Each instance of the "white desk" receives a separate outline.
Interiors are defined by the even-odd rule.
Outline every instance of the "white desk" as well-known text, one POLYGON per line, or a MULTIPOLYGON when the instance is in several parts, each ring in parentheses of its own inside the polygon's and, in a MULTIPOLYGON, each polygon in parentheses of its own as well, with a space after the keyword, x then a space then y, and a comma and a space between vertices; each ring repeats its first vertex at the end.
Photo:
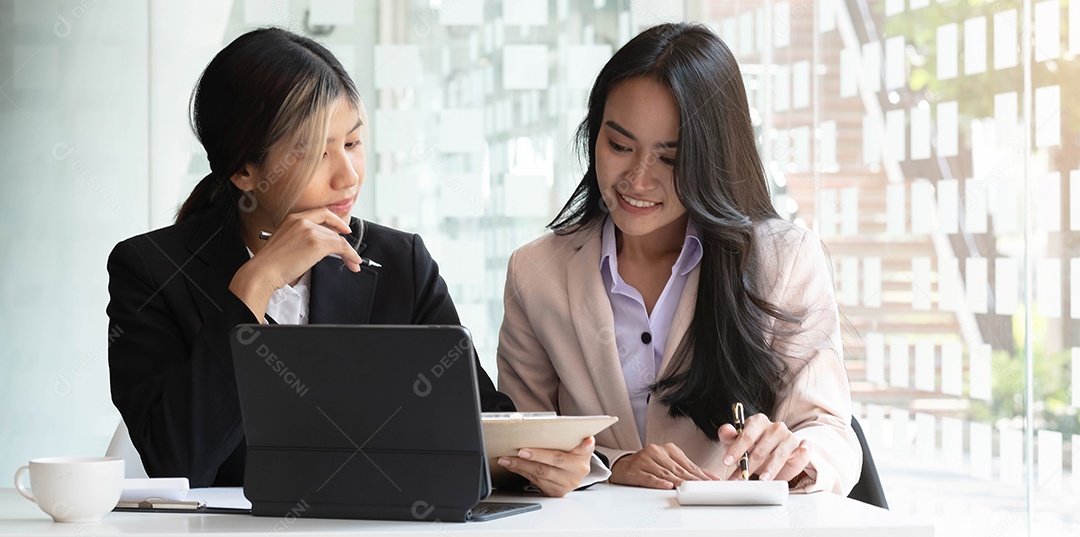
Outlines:
POLYGON ((575 492, 562 499, 496 494, 490 500, 540 502, 541 510, 486 522, 435 523, 352 520, 263 518, 244 515, 160 513, 111 513, 99 524, 58 524, 10 488, 0 489, 0 535, 184 535, 285 534, 291 537, 332 534, 355 534, 398 537, 439 535, 472 536, 512 535, 521 537, 550 535, 591 536, 599 534, 642 535, 719 535, 847 537, 933 536, 933 527, 926 522, 912 520, 853 500, 830 494, 792 495, 784 507, 684 507, 677 504, 674 491, 660 491, 601 484, 584 491, 575 492))

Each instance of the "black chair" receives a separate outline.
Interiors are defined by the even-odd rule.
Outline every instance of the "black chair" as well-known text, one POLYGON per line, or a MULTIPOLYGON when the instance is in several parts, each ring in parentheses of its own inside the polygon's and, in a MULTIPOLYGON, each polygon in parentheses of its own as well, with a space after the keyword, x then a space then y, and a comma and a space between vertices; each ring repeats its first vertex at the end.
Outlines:
POLYGON ((855 432, 861 447, 863 459, 860 478, 850 493, 848 497, 880 508, 889 509, 879 476, 864 433, 854 415, 851 420, 851 425, 855 432))

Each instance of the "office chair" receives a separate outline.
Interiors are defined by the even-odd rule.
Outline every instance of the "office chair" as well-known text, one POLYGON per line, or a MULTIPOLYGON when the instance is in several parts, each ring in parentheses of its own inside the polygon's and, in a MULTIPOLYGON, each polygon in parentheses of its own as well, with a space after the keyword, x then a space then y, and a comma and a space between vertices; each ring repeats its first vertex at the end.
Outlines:
POLYGON ((148 478, 139 454, 131 441, 128 430, 125 423, 121 420, 112 438, 105 456, 122 458, 125 462, 125 478, 148 478))
POLYGON ((888 509, 888 505, 885 497, 880 479, 864 433, 858 421, 852 415, 851 425, 855 432, 862 450, 862 466, 860 478, 850 493, 848 497, 881 508, 888 509))

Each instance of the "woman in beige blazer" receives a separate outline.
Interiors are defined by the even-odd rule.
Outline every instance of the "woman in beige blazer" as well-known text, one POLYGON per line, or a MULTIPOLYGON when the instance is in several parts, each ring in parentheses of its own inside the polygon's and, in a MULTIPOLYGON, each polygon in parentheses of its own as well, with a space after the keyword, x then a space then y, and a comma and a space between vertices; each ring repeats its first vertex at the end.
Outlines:
POLYGON ((829 266, 817 236, 778 217, 771 202, 738 65, 730 51, 716 35, 700 25, 670 24, 648 29, 619 50, 600 73, 590 95, 588 113, 577 134, 589 165, 583 179, 547 234, 517 250, 510 259, 498 353, 499 387, 523 411, 555 411, 564 415, 613 414, 620 421, 596 436, 596 452, 607 457, 613 483, 669 489, 686 480, 740 478, 738 459, 749 450, 749 471, 764 480, 787 480, 794 491, 828 490, 845 495, 858 480, 862 453, 850 424, 850 390, 843 362, 839 320, 829 266), (742 402, 748 417, 741 435, 732 427, 732 405, 742 402))

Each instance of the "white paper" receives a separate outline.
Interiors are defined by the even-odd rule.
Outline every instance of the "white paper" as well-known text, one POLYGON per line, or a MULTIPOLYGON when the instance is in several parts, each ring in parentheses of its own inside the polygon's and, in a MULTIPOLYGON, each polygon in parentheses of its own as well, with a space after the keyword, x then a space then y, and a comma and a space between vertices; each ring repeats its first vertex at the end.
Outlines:
POLYGON ((355 2, 352 0, 310 0, 310 5, 308 13, 308 24, 315 26, 329 26, 352 25, 355 21, 355 2))
POLYGON ((863 44, 862 51, 861 65, 858 67, 861 74, 862 87, 864 92, 875 93, 881 90, 881 44, 877 41, 873 41, 863 44))
POLYGON ((986 54, 987 24, 986 17, 975 17, 965 21, 964 26, 964 73, 968 75, 982 73, 986 70, 987 62, 986 54))
POLYGON ((548 16, 549 4, 548 0, 503 0, 503 21, 506 25, 529 26, 546 26, 548 23, 548 16))
POLYGON ((931 154, 931 111, 929 107, 916 106, 910 110, 911 118, 910 132, 911 142, 911 150, 910 158, 913 160, 921 160, 930 158, 931 154))
POLYGON ((938 155, 944 157, 957 156, 958 152, 958 109, 957 102, 953 101, 939 103, 937 109, 937 130, 938 140, 937 149, 938 155))
POLYGON ((441 153, 459 153, 482 152, 486 144, 484 133, 484 118, 482 109, 445 109, 439 112, 438 141, 438 148, 441 153))
POLYGON ((839 300, 841 305, 853 307, 858 306, 859 276, 858 272, 859 264, 859 259, 856 257, 843 257, 840 261, 840 277, 841 283, 840 287, 839 300))
POLYGON ((914 413, 916 429, 916 457, 921 460, 932 460, 936 458, 936 419, 934 415, 925 413, 914 413))
POLYGON ((1017 66, 1018 62, 1018 50, 1019 46, 1017 9, 1010 9, 994 13, 994 69, 1005 69, 1017 66))
POLYGON ((870 115, 864 115, 862 124, 863 130, 863 164, 877 164, 881 162, 881 127, 880 122, 870 115))
POLYGON ((418 87, 421 82, 421 62, 419 45, 375 45, 374 60, 374 84, 377 89, 396 88, 411 88, 418 87))
POLYGON ((930 0, 910 0, 909 4, 909 8, 913 10, 925 7, 929 5, 930 0))
POLYGON ((962 471, 963 457, 963 421, 959 419, 948 417, 941 417, 942 435, 942 460, 947 464, 956 472, 962 471))
POLYGON ((935 391, 935 370, 934 355, 935 347, 933 341, 920 339, 915 342, 914 347, 915 369, 915 389, 922 391, 931 392, 935 391))
POLYGON ((568 52, 567 67, 567 87, 574 89, 587 89, 591 88, 600 70, 612 56, 612 49, 609 44, 601 45, 572 45, 567 47, 568 52))
POLYGON ((550 214, 550 189, 544 176, 526 175, 507 175, 504 180, 504 209, 507 216, 547 218, 554 215, 550 214))
POLYGON ((992 428, 989 424, 974 422, 969 423, 969 439, 971 467, 971 475, 979 479, 992 480, 992 453, 993 449, 992 428))
POLYGON ((1036 314, 1045 318, 1057 318, 1061 316, 1061 260, 1057 258, 1037 259, 1036 280, 1036 314))
MULTIPOLYGON (((1074 346, 1071 350, 1071 406, 1076 407, 1080 407, 1080 348, 1074 346)), ((1080 458, 1074 458, 1074 472, 1080 471, 1080 458)))
POLYGON ((906 201, 905 184, 889 184, 886 188, 886 211, 887 215, 886 232, 893 237, 897 237, 905 234, 905 224, 906 217, 905 213, 907 208, 906 201))
POLYGON ((1016 259, 1000 257, 995 259, 995 313, 1001 315, 1012 315, 1016 312, 1019 296, 1019 278, 1018 263, 1016 259))
POLYGON ((902 35, 886 38, 885 47, 885 86, 887 90, 900 89, 904 87, 907 79, 906 72, 905 38, 902 35))
POLYGON ((933 186, 928 179, 914 179, 911 183, 911 232, 914 234, 926 234, 934 231, 934 224, 933 213, 935 206, 935 195, 933 186))
POLYGON ((893 438, 893 454, 902 457, 907 455, 910 450, 911 434, 910 411, 894 407, 890 412, 890 419, 893 430, 892 434, 893 438))
POLYGON ((370 188, 374 188, 376 214, 381 218, 397 218, 418 216, 420 195, 417 178, 415 175, 403 173, 377 173, 374 178, 374 184, 370 186, 365 184, 365 193, 369 193, 370 188))
POLYGON ((1052 172, 1043 175, 1039 183, 1038 205, 1036 215, 1037 227, 1038 231, 1044 233, 1061 231, 1061 175, 1057 172, 1052 172))
POLYGON ((1037 484, 1040 491, 1060 492, 1062 483, 1062 464, 1063 436, 1061 432, 1041 429, 1037 431, 1037 484))
POLYGON ((906 159, 906 114, 904 109, 894 109, 886 112, 886 140, 887 138, 886 150, 889 160, 899 162, 906 159))
POLYGON ((965 266, 965 284, 967 301, 967 305, 973 313, 988 313, 988 259, 984 257, 978 258, 967 258, 965 266))
POLYGON ((840 97, 851 97, 857 95, 859 76, 860 50, 855 48, 843 48, 840 52, 840 97))
POLYGON ((917 257, 912 259, 912 308, 916 310, 929 310, 932 306, 932 271, 930 258, 926 257, 917 257))
POLYGON ((988 230, 988 195, 985 183, 974 179, 969 179, 965 181, 965 194, 964 198, 965 218, 965 228, 968 233, 986 233, 988 230))
POLYGON ((942 393, 948 395, 963 396, 962 382, 963 374, 962 351, 962 346, 960 342, 954 341, 942 342, 942 364, 941 369, 942 393))
POLYGON ((905 7, 905 0, 885 0, 885 15, 888 16, 895 15, 903 12, 905 7))
POLYGON ((1060 54, 1060 0, 1045 0, 1034 4, 1034 37, 1033 50, 1036 62, 1059 58, 1060 54))
POLYGON ((1059 85, 1035 88, 1035 108, 1034 112, 1035 130, 1035 143, 1037 147, 1061 146, 1061 99, 1059 85))
POLYGON ((287 25, 289 17, 289 0, 244 0, 243 6, 244 18, 244 25, 249 26, 280 25, 287 25))
POLYGON ((1000 477, 1002 482, 1009 485, 1023 485, 1024 461, 1023 430, 1005 427, 999 429, 999 435, 1000 447, 999 451, 1000 471, 1000 477))
POLYGON ((856 236, 858 232, 859 209, 858 205, 859 191, 857 187, 845 187, 840 190, 841 234, 847 236, 856 236))
POLYGON ((781 64, 776 66, 773 76, 774 84, 774 109, 778 112, 786 112, 790 107, 791 94, 790 96, 791 79, 790 66, 781 64))
POLYGON ((864 306, 869 307, 881 307, 881 258, 877 257, 868 257, 864 259, 863 268, 863 275, 864 287, 863 291, 864 301, 864 306))
POLYGON ((817 220, 816 231, 822 237, 830 237, 836 234, 836 193, 834 189, 823 188, 817 191, 817 200, 815 211, 817 220))
POLYGON ((548 85, 548 45, 506 45, 503 51, 503 81, 504 89, 510 90, 533 89, 546 89, 548 85))
POLYGON ((400 151, 412 151, 416 146, 418 142, 417 116, 412 110, 376 109, 372 128, 375 140, 375 149, 378 153, 400 151))
POLYGON ((958 233, 959 215, 959 202, 958 181, 954 179, 942 179, 937 182, 937 193, 938 223, 940 230, 944 233, 953 234, 958 233))
POLYGON ((994 117, 996 146, 999 152, 997 157, 999 158, 1011 151, 1016 151, 1020 133, 1018 115, 1018 95, 1015 91, 998 94, 994 96, 994 107, 995 113, 994 117))
POLYGON ((991 360, 992 352, 991 345, 986 343, 973 345, 970 349, 969 363, 970 373, 970 389, 969 396, 973 399, 980 399, 989 402, 992 400, 991 386, 991 360))
POLYGON ((958 25, 954 23, 939 26, 936 33, 937 67, 938 80, 944 80, 955 78, 958 72, 958 25))
POLYGON ((792 95, 792 109, 798 109, 807 108, 810 104, 810 90, 812 86, 811 73, 811 66, 809 61, 797 61, 792 66, 792 77, 791 81, 792 95))
POLYGON ((885 354, 885 339, 883 334, 879 333, 867 333, 865 337, 866 367, 866 381, 873 383, 885 383, 885 378, 884 358, 885 354))
POLYGON ((938 258, 938 290, 939 310, 953 312, 957 311, 959 305, 959 301, 963 296, 963 288, 959 272, 959 260, 956 258, 938 258))
POLYGON ((904 388, 910 387, 910 349, 906 338, 901 336, 892 336, 889 343, 890 384, 895 387, 904 388))
POLYGON ((453 0, 443 2, 439 14, 439 23, 445 26, 482 26, 484 21, 483 12, 483 6, 484 0, 453 0))

